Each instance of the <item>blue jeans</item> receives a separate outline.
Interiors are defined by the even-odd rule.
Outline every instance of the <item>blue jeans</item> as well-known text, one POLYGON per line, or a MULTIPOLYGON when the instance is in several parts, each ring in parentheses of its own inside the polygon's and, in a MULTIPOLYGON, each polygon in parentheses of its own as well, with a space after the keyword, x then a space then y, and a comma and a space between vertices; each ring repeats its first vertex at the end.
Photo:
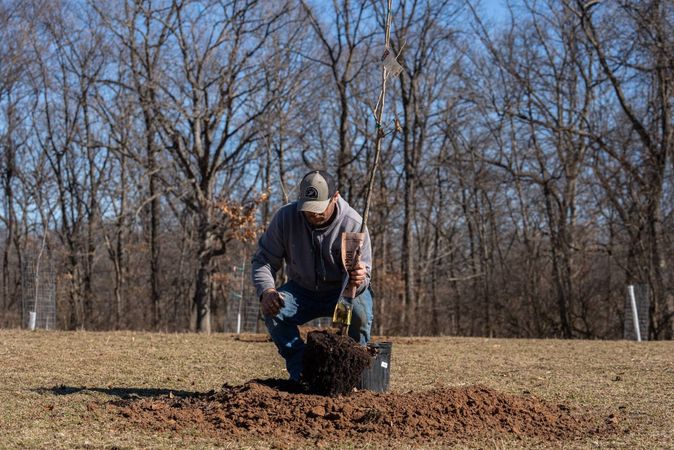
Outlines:
MULTIPOLYGON (((330 291, 318 293, 301 287, 292 281, 290 281, 278 289, 284 300, 285 305, 276 316, 265 316, 264 320, 268 330, 281 356, 285 359, 290 378, 294 380, 299 380, 303 367, 303 357, 305 344, 300 337, 298 326, 320 317, 332 317, 335 306, 339 298, 340 290, 330 291)), ((369 287, 353 300, 353 307, 352 320, 348 331, 349 337, 364 345, 370 340, 370 331, 373 318, 372 305, 372 295, 369 287)))

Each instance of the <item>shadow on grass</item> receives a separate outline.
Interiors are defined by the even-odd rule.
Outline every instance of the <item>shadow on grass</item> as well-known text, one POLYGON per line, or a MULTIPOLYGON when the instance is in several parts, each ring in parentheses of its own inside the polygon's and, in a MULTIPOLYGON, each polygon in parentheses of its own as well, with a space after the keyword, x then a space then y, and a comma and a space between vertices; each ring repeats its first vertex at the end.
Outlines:
POLYGON ((191 397, 198 397, 210 394, 202 392, 155 388, 111 387, 107 388, 93 387, 87 387, 83 386, 79 387, 73 386, 60 385, 55 387, 33 389, 40 394, 67 395, 80 393, 95 392, 117 397, 121 399, 153 398, 171 395, 184 398, 191 397))
MULTIPOLYGON (((212 390, 207 392, 188 391, 158 388, 111 387, 104 388, 100 387, 72 386, 59 385, 51 387, 43 387, 32 389, 32 391, 43 394, 63 396, 81 393, 100 393, 126 400, 145 398, 173 397, 186 398, 198 398, 212 396, 216 392, 212 390)), ((304 384, 285 379, 255 379, 248 382, 264 385, 276 390, 291 393, 308 393, 307 388, 304 384)))

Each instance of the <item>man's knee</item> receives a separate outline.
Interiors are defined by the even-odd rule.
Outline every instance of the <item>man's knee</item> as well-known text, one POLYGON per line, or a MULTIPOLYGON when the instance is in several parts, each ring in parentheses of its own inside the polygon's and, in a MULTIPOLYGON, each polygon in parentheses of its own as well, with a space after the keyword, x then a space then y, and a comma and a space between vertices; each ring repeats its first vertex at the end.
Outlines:
POLYGON ((372 296, 369 288, 354 299, 352 318, 349 335, 357 341, 363 344, 367 343, 370 338, 370 331, 373 319, 372 296))
POLYGON ((359 295, 354 299, 354 314, 358 309, 358 314, 362 317, 371 317, 373 308, 373 300, 370 288, 368 287, 359 295))
POLYGON ((360 324, 366 324, 372 321, 372 312, 365 307, 356 303, 354 303, 352 315, 352 323, 354 322, 360 324))

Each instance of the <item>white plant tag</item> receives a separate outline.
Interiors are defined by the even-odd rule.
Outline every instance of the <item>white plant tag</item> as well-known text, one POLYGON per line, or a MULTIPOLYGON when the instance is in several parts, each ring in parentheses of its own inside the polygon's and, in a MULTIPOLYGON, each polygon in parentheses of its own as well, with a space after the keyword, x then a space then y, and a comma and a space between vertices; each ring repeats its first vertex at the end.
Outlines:
POLYGON ((386 368, 388 368, 388 363, 386 362, 381 362, 381 367, 386 368))
POLYGON ((383 66, 387 71, 387 75, 398 76, 403 69, 401 65, 397 61, 395 55, 392 50, 385 46, 381 58, 381 62, 383 66))

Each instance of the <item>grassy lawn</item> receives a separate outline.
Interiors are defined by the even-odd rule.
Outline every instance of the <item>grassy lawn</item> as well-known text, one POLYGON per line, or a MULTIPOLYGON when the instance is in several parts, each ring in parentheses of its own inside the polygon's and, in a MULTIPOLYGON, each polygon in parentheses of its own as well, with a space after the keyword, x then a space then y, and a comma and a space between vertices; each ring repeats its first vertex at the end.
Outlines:
MULTIPOLYGON (((254 342, 261 339, 237 339, 231 335, 160 334, 155 333, 32 332, 0 329, 0 448, 267 448, 283 444, 238 437, 226 442, 201 435, 195 430, 178 432, 146 430, 132 426, 122 417, 109 412, 104 404, 110 400, 216 390, 224 383, 238 385, 255 378, 283 378, 287 376, 281 360, 271 342, 254 342)), ((605 416, 613 413, 620 429, 629 431, 601 438, 591 436, 570 442, 544 442, 508 437, 488 442, 465 441, 465 448, 549 447, 554 448, 674 448, 674 342, 519 340, 470 338, 394 338, 391 384, 392 392, 419 391, 435 387, 482 384, 494 389, 513 394, 531 393, 553 403, 563 403, 575 409, 605 416)), ((358 442, 343 445, 358 447, 358 442)))

